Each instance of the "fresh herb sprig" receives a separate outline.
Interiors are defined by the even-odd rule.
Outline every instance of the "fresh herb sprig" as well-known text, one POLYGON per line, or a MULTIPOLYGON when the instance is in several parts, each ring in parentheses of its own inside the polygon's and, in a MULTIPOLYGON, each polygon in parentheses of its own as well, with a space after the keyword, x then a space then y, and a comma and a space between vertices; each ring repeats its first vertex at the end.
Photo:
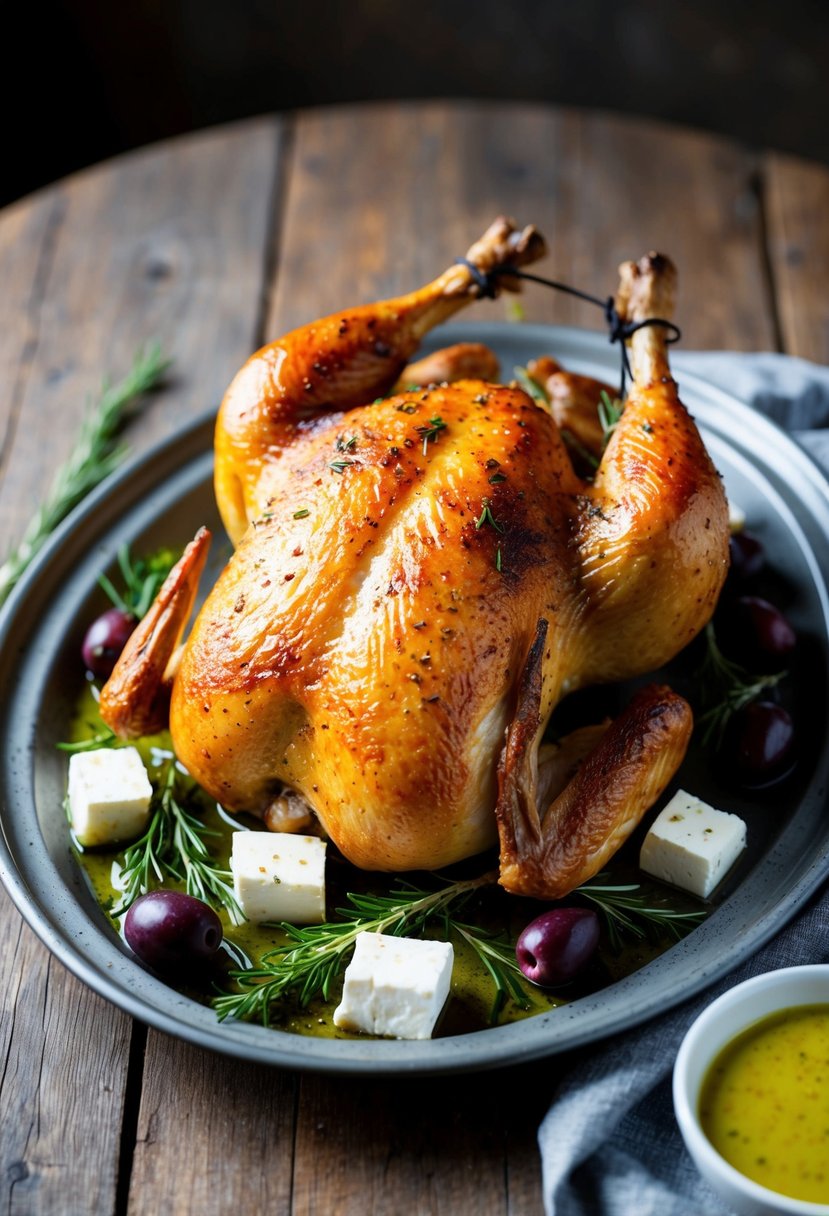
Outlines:
POLYGON ((116 734, 108 726, 88 738, 73 742, 65 741, 56 742, 57 749, 70 754, 92 751, 115 746, 118 741, 116 734))
POLYGON ((45 542, 71 510, 80 502, 118 466, 126 454, 126 446, 116 442, 119 432, 133 411, 139 399, 159 385, 170 364, 156 344, 138 355, 125 378, 112 386, 104 385, 99 400, 86 414, 76 444, 67 461, 60 467, 47 497, 30 521, 17 548, 12 551, 0 568, 0 604, 2 604, 45 542))
MULTIPOLYGON (((333 983, 347 966, 357 936, 363 932, 382 932, 397 936, 412 936, 421 933, 429 923, 436 923, 445 937, 455 928, 480 954, 496 983, 496 1003, 500 1009, 507 994, 518 994, 517 961, 509 961, 506 945, 501 951, 496 943, 471 925, 458 925, 448 913, 452 905, 462 906, 474 891, 497 882, 495 873, 487 873, 477 878, 455 882, 430 892, 403 883, 392 890, 389 896, 348 893, 349 906, 337 910, 340 920, 307 927, 280 925, 289 941, 264 955, 260 967, 230 973, 243 991, 214 997, 213 1005, 220 1020, 256 1018, 269 1026, 271 1007, 281 999, 294 998, 303 1006, 318 995, 329 1000, 333 983), (503 992, 504 996, 498 1004, 498 995, 503 992)), ((522 990, 524 1004, 528 995, 522 990)))
POLYGON ((164 581, 181 554, 169 548, 159 549, 147 558, 132 558, 128 545, 124 545, 118 550, 117 561, 124 584, 123 592, 118 591, 109 578, 103 574, 99 575, 98 582, 113 604, 123 612, 140 620, 147 613, 164 581))
POLYGON ((701 731, 701 740, 704 747, 712 743, 718 746, 721 742, 732 715, 757 698, 765 691, 777 685, 787 673, 783 672, 765 675, 756 675, 725 657, 718 646, 714 624, 710 621, 706 626, 704 634, 706 649, 700 672, 700 692, 703 710, 696 720, 701 731))
POLYGON ((493 981, 495 992, 490 1012, 490 1023, 495 1024, 506 1002, 510 1000, 521 1009, 527 1010, 533 1005, 521 978, 523 974, 517 962, 515 945, 499 936, 488 935, 478 927, 453 920, 452 925, 454 930, 476 954, 493 981))
POLYGON ((580 886, 573 892, 596 907, 604 919, 611 947, 618 951, 626 934, 640 939, 646 937, 649 930, 667 932, 678 940, 705 917, 706 911, 676 911, 650 899, 638 883, 617 884, 601 872, 593 881, 580 886))
POLYGON ((206 838, 220 834, 206 826, 200 818, 185 807, 188 791, 181 791, 182 775, 171 757, 165 764, 155 791, 150 822, 144 835, 125 850, 120 863, 119 888, 122 894, 110 911, 114 918, 124 914, 138 897, 170 877, 184 884, 188 893, 211 905, 223 905, 234 925, 242 923, 245 917, 234 895, 230 872, 220 868, 210 853, 206 838))
POLYGON ((538 404, 542 406, 549 412, 550 408, 550 403, 548 398, 541 387, 532 377, 526 368, 521 366, 517 366, 513 369, 515 378, 526 393, 538 404))
MULTIPOLYGON (((598 418, 602 431, 601 453, 597 454, 586 447, 571 430, 564 426, 561 430, 562 439, 571 451, 590 469, 596 470, 600 463, 600 458, 611 438, 622 416, 624 409, 624 402, 619 398, 612 398, 606 390, 602 388, 597 405, 598 418)), ((543 389, 532 377, 526 368, 518 366, 514 368, 514 375, 524 391, 549 412, 550 408, 550 401, 543 389)))
POLYGON ((602 430, 602 449, 606 448, 622 416, 624 409, 624 403, 618 398, 611 398, 606 390, 602 389, 597 407, 599 420, 602 430))

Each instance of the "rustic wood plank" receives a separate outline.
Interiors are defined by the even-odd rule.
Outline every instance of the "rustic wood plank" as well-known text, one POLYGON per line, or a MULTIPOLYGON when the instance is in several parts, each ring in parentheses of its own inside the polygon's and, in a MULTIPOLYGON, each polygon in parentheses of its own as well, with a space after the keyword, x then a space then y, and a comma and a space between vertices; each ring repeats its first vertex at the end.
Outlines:
MULTIPOLYGON (((683 348, 767 349, 774 339, 771 304, 762 260, 762 225, 755 184, 757 163, 753 154, 715 136, 677 128, 657 122, 591 112, 563 114, 553 153, 557 168, 556 195, 566 202, 554 219, 554 260, 564 274, 599 294, 607 278, 596 278, 596 267, 615 267, 621 261, 655 248, 668 254, 678 266, 680 286, 677 319, 683 331, 683 348)), ((580 315, 572 305, 572 319, 580 315)))
POLYGON ((0 218, 0 282, 4 283, 0 297, 0 385, 4 386, 0 399, 0 476, 4 467, 27 378, 37 345, 37 324, 44 277, 48 275, 54 243, 51 237, 60 222, 61 210, 60 200, 51 192, 44 193, 5 210, 0 218))
MULTIPOLYGON (((29 322, 28 348, 35 350, 17 394, 0 486, 0 511, 6 536, 17 536, 42 497, 56 465, 69 448, 89 399, 99 391, 103 378, 116 379, 125 373, 138 349, 157 339, 174 362, 169 388, 148 407, 129 435, 136 452, 175 431, 186 419, 216 407, 227 384, 258 338, 262 265, 266 261, 270 205, 281 130, 278 120, 262 119, 151 148, 75 176, 48 192, 54 205, 48 260, 36 248, 30 253, 27 281, 31 282, 41 257, 40 300, 29 322)), ((21 223, 14 212, 1 223, 21 223)))
POLYGON ((789 353, 823 363, 829 363, 829 297, 825 288, 829 275, 829 231, 826 220, 829 209, 829 168, 825 165, 807 162, 779 154, 770 154, 765 161, 769 258, 777 291, 777 303, 784 346, 789 353))
POLYGON ((340 1079, 335 1082, 322 1077, 304 1078, 297 1133, 293 1215, 304 1216, 333 1212, 341 1216, 395 1216, 402 1211, 448 1216, 474 1210, 480 1216, 541 1216, 543 1209, 535 1134, 554 1080, 556 1065, 543 1065, 500 1073, 425 1079, 400 1078, 375 1081, 340 1079))
MULTIPOLYGON (((267 262, 272 195, 276 187, 283 125, 278 119, 263 119, 143 151, 74 177, 0 215, 0 269, 4 280, 0 365, 3 388, 0 512, 4 548, 12 546, 73 442, 87 399, 97 391, 103 376, 120 377, 140 345, 159 338, 175 362, 171 382, 129 430, 135 452, 174 431, 186 419, 215 406, 227 382, 261 336, 263 268, 267 262)), ((6 1210, 30 1214, 53 1211, 111 1213, 115 1209, 131 1021, 73 980, 29 934, 9 900, 0 903, 4 1006, 2 1046, 5 1068, 0 1089, 0 1153, 6 1210)), ((149 1075, 162 1089, 169 1056, 179 1045, 154 1035, 149 1075)), ((179 1136, 168 1145, 177 1170, 187 1175, 179 1136)), ((147 1189, 149 1211, 167 1210, 164 1194, 147 1189)), ((194 1142, 203 1143, 197 1119, 188 1125, 194 1142)))
POLYGON ((5 894, 0 892, 0 983, 2 1016, 0 1020, 0 1180, 0 1203, 11 1216, 31 1216, 59 1212, 83 1212, 93 1216, 107 1216, 114 1210, 121 1124, 131 1027, 130 1020, 83 987, 50 956, 24 924, 5 894))
POLYGON ((147 1063, 130 1192, 129 1216, 189 1216, 193 1213, 288 1213, 291 1209, 292 1165, 296 1083, 291 1074, 225 1058, 155 1034, 148 1041, 147 1063))
MULTIPOLYGON (((615 289, 618 262, 658 247, 671 255, 680 269, 680 315, 685 347, 768 348, 775 336, 763 267, 761 222, 754 185, 756 162, 752 155, 716 137, 622 117, 525 105, 399 103, 303 113, 298 123, 275 288, 267 329, 269 337, 329 311, 410 289, 441 271, 501 212, 538 225, 548 238, 550 255, 538 270, 603 298, 615 289)), ((601 327, 599 311, 533 285, 522 297, 525 319, 601 327)), ((503 301, 475 305, 463 318, 502 319, 508 314, 503 301)))

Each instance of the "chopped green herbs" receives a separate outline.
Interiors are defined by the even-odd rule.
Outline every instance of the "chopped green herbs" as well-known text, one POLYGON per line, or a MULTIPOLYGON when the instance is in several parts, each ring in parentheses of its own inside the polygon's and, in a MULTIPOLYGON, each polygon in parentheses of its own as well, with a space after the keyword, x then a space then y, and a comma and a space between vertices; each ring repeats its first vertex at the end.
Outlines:
POLYGON ((490 501, 486 496, 482 501, 482 508, 481 513, 475 525, 478 531, 487 524, 497 531, 503 533, 505 530, 504 526, 496 520, 492 513, 490 501))
POLYGON ((439 433, 447 428, 447 424, 438 416, 434 416, 429 421, 428 425, 426 424, 416 427, 417 433, 423 437, 423 455, 425 456, 427 452, 427 446, 429 442, 436 442, 439 433))

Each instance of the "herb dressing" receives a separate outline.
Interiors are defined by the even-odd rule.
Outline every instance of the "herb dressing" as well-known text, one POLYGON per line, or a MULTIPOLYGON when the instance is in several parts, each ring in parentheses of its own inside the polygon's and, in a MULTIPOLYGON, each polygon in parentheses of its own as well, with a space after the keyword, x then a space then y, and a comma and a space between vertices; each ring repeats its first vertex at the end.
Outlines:
POLYGON ((772 1190, 797 1199, 829 1205, 829 1005, 807 1005, 794 1007, 761 1019, 738 1036, 717 1056, 704 1081, 698 1105, 702 1130, 723 1158, 748 1178, 772 1190))

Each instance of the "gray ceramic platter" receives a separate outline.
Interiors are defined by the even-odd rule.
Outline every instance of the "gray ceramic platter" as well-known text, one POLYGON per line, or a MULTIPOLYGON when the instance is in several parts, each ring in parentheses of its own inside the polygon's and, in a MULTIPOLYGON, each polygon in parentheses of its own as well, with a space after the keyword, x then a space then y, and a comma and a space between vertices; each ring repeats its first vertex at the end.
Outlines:
MULTIPOLYGON (((0 618, 0 674, 3 753, 0 793, 0 872, 17 907, 48 948, 83 982, 133 1016, 173 1036, 236 1057, 293 1068, 348 1073, 438 1073, 508 1066, 583 1046, 631 1028, 702 990, 764 944, 795 914, 829 872, 829 817, 826 813, 828 751, 825 738, 829 609, 826 586, 829 569, 829 488, 814 462, 782 431, 719 389, 690 375, 679 374, 681 394, 698 421, 732 500, 739 504, 764 545, 785 592, 785 610, 800 634, 808 656, 809 721, 817 722, 817 742, 778 797, 724 802, 706 773, 680 773, 683 786, 749 820, 749 848, 717 896, 713 913, 690 935, 644 968, 594 995, 517 1024, 423 1042, 328 1040, 300 1037, 250 1024, 218 1022, 210 1009, 176 993, 137 964, 101 914, 71 851, 63 807, 66 759, 54 746, 63 737, 82 680, 77 656, 85 626, 102 606, 96 580, 125 541, 142 553, 162 544, 183 545, 203 522, 222 535, 212 496, 212 417, 191 426, 102 485, 60 527, 8 601, 0 618)), ((491 344, 501 356, 504 375, 542 353, 552 353, 571 369, 617 381, 619 356, 602 335, 579 330, 526 325, 446 326, 432 344, 473 337, 491 344)), ((229 552, 220 542, 213 547, 218 562, 229 552)))

